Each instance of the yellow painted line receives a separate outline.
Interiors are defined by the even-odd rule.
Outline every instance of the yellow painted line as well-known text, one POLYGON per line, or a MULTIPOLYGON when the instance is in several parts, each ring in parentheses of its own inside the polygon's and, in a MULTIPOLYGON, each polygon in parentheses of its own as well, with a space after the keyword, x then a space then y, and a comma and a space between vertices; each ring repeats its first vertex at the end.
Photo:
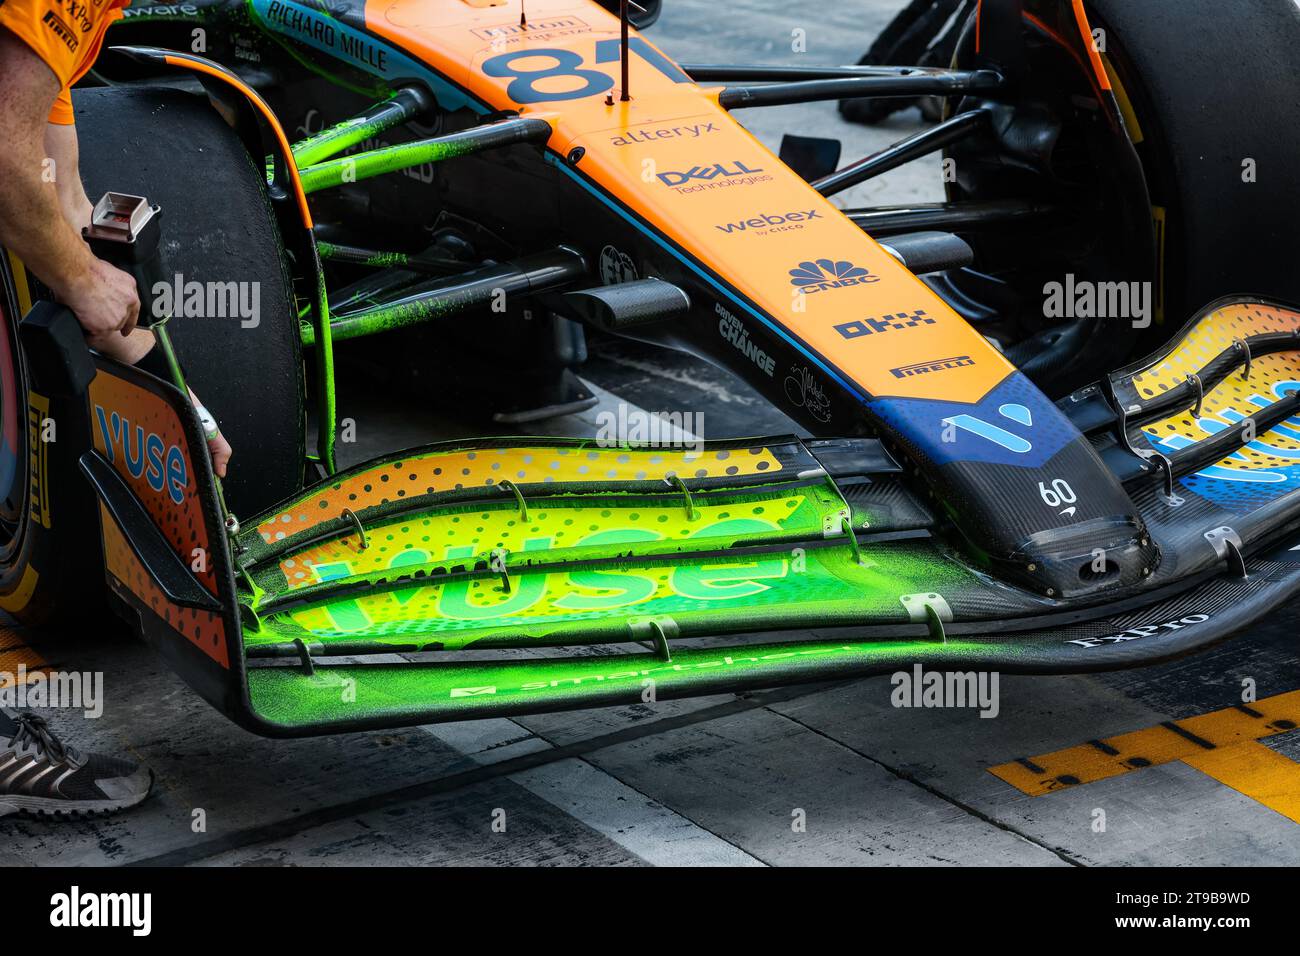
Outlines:
POLYGON ((1300 824, 1300 764, 1259 743, 1260 739, 1300 728, 1300 691, 1294 691, 1262 700, 1087 743, 1035 757, 1028 757, 990 768, 990 772, 1028 796, 1037 796, 1113 777, 1144 768, 1178 760, 1300 824))
POLYGON ((1229 787, 1240 792, 1295 822, 1300 824, 1300 764, 1256 741, 1251 741, 1190 756, 1184 762, 1229 787))
POLYGON ((1106 739, 1093 741, 1040 756, 1025 758, 990 768, 990 772, 1028 795, 1037 796, 1064 788, 1109 778, 1144 768, 1207 753, 1217 749, 1282 733, 1300 726, 1300 691, 1293 691, 1238 707, 1233 707, 1180 721, 1167 723, 1106 739))

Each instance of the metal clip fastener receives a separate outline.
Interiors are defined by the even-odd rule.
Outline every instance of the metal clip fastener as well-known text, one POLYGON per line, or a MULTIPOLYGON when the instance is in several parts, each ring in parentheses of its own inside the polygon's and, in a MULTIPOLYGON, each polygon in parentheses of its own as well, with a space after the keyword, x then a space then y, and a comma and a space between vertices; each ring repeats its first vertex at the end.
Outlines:
POLYGON ((671 653, 668 645, 667 636, 663 628, 658 621, 652 620, 648 622, 653 635, 652 641, 653 647, 658 657, 665 663, 671 662, 671 653))
POLYGON ((1119 440, 1122 446, 1132 454, 1138 455, 1141 453, 1133 446, 1128 430, 1128 421, 1129 409, 1121 405, 1116 405, 1117 427, 1119 440))
POLYGON ((359 550, 364 551, 368 548, 368 543, 363 526, 358 517, 351 509, 344 508, 340 516, 340 520, 350 520, 357 533, 359 540, 359 550))
POLYGON ((1245 357, 1245 367, 1242 376, 1243 380, 1249 380, 1252 368, 1252 363, 1253 359, 1248 340, 1241 338, 1234 339, 1234 348, 1244 353, 1245 357))
POLYGON ((293 638, 293 645, 297 648, 302 665, 304 674, 308 676, 313 676, 316 672, 316 668, 309 649, 304 640, 300 637, 293 638))
POLYGON ((854 562, 858 565, 863 567, 866 563, 862 556, 860 546, 853 528, 851 520, 846 517, 842 517, 841 530, 847 539, 853 552, 854 562))
POLYGON ((1176 498, 1174 487, 1174 478, 1172 461, 1166 456, 1158 452, 1154 452, 1147 458, 1158 466, 1163 474, 1165 486, 1165 498, 1172 499, 1176 498))
POLYGON ((684 498, 686 514, 688 522, 695 520, 697 515, 691 494, 684 481, 677 474, 673 473, 665 477, 664 481, 668 484, 676 488, 684 498))
POLYGON ((496 548, 489 553, 489 568, 500 576, 502 591, 507 594, 512 593, 512 586, 507 563, 509 551, 503 548, 496 548))
POLYGON ((260 618, 253 606, 241 602, 237 604, 241 629, 246 633, 256 633, 261 631, 261 623, 260 618))
POLYGON ((821 478, 833 497, 840 502, 841 507, 832 512, 828 512, 823 515, 823 537, 828 539, 840 537, 843 533, 842 528, 845 521, 851 521, 852 515, 852 509, 845 496, 832 476, 823 469, 812 469, 798 474, 800 480, 821 478))
POLYGON ((932 639, 940 643, 946 643, 946 634, 943 623, 954 621, 954 615, 948 602, 939 593, 924 593, 901 595, 900 601, 908 613, 910 620, 914 623, 926 623, 932 639))
POLYGON ((1204 537, 1214 549, 1217 557, 1226 560, 1229 571, 1236 577, 1244 579, 1247 575, 1243 552, 1243 543, 1239 533, 1229 526, 1223 526, 1204 533, 1204 537))
POLYGON ((1192 373, 1187 376, 1187 382, 1194 387, 1197 396, 1196 401, 1191 411, 1192 416, 1196 418, 1200 418, 1205 394, 1203 382, 1197 373, 1192 373))
MULTIPOLYGON (((1102 394, 1115 413, 1116 417, 1117 440, 1129 453, 1140 456, 1140 452, 1134 448, 1128 434, 1128 420, 1129 410, 1123 405, 1113 380, 1108 376, 1102 380, 1104 385, 1102 394)), ((1140 411, 1140 405, 1133 410, 1140 411)))
POLYGON ((520 520, 525 522, 529 521, 527 503, 522 493, 514 483, 508 479, 502 479, 497 484, 498 487, 512 493, 516 500, 519 510, 520 520))
POLYGON ((670 663, 672 659, 667 637, 670 632, 675 636, 680 632, 675 620, 670 617, 660 619, 651 618, 630 621, 629 626, 634 642, 652 652, 663 662, 670 663), (645 631, 649 631, 649 640, 640 639, 645 631))

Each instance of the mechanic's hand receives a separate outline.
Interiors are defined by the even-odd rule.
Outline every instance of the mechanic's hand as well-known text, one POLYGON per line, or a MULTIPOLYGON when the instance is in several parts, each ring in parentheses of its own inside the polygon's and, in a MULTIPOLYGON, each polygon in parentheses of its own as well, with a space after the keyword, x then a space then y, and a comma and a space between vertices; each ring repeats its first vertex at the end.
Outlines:
POLYGON ((233 453, 232 447, 219 430, 219 426, 198 397, 191 388, 190 397, 198 412, 206 434, 208 447, 214 471, 218 477, 225 478, 227 471, 227 465, 233 453))
POLYGON ((215 437, 208 440, 208 446, 212 461, 214 470, 218 477, 225 478, 227 473, 227 465, 233 453, 232 447, 222 434, 218 433, 215 437))
POLYGON ((153 332, 147 329, 137 328, 129 335, 124 337, 114 332, 86 336, 87 343, 97 351, 127 365, 135 365, 151 351, 156 343, 153 332))
POLYGON ((131 275, 96 257, 92 257, 88 276, 68 289, 62 290, 61 299, 73 311, 86 333, 92 337, 117 332, 124 336, 130 335, 138 320, 140 305, 135 280, 131 275))

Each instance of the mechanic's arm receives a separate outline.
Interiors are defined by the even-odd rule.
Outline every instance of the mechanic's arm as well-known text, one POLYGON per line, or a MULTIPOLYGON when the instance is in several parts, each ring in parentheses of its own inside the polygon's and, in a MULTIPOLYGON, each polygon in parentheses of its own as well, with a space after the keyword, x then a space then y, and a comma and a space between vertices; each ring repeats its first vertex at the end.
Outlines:
MULTIPOLYGON (((0 133, 5 138, 0 154, 0 243, 14 252, 76 315, 85 330, 94 336, 117 331, 126 336, 134 328, 140 307, 132 277, 95 257, 64 214, 56 184, 49 181, 46 148, 46 119, 60 87, 54 72, 25 44, 6 29, 0 28, 0 133)), ((56 182, 70 173, 55 164, 52 170, 56 182)))
POLYGON ((79 142, 75 125, 62 125, 46 122, 44 131, 46 156, 52 159, 57 173, 54 181, 59 204, 65 219, 69 222, 80 237, 82 228, 90 225, 94 204, 86 194, 79 167, 79 142))
MULTIPOLYGON (((90 222, 93 204, 85 192, 79 169, 79 145, 75 126, 42 122, 46 157, 53 161, 56 209, 46 221, 52 232, 65 222, 69 226, 77 243, 97 262, 125 277, 135 293, 134 279, 90 254, 88 246, 81 237, 80 230, 90 222)), ((152 331, 136 327, 123 336, 114 330, 96 332, 87 327, 87 342, 96 350, 126 364, 135 365, 154 348, 156 341, 152 331)), ((224 478, 233 449, 219 432, 208 444, 215 473, 224 478)), ((4 187, 0 184, 0 218, 6 208, 4 187)), ((191 389, 190 399, 198 408, 203 405, 191 389)), ((0 27, 0 44, 11 37, 0 27)), ((0 239, 7 246, 18 252, 18 245, 0 239)), ((20 257, 30 266, 29 258, 19 251, 20 257)))

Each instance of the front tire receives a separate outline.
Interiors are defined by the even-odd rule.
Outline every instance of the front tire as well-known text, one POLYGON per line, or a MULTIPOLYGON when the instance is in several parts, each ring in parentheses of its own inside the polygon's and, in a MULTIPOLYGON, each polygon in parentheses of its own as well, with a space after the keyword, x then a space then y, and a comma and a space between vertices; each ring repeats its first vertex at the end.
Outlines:
POLYGON ((167 276, 213 288, 233 282, 250 303, 254 292, 259 306, 257 320, 215 316, 173 318, 168 326, 191 387, 216 418, 235 451, 223 487, 230 509, 248 518, 296 492, 302 486, 305 435, 301 341, 283 247, 261 172, 233 131, 204 100, 172 90, 107 88, 82 90, 74 99, 81 147, 83 180, 92 199, 109 190, 144 196, 162 207, 162 254, 167 276))
MULTIPOLYGON (((144 196, 163 207, 163 256, 168 275, 180 274, 185 281, 256 284, 260 309, 256 325, 244 325, 236 318, 177 316, 168 325, 192 387, 217 418, 236 452, 223 488, 232 511, 250 517, 301 489, 305 434, 301 348, 287 268, 263 176, 235 134, 205 101, 170 89, 107 89, 78 90, 74 95, 84 183, 91 198, 110 190, 144 196)), ((13 275, 7 261, 0 263, 0 525, 0 610, 31 626, 74 621, 100 610, 103 579, 94 495, 76 465, 77 450, 88 436, 84 398, 59 400, 32 393, 17 333, 20 288, 41 289, 27 274, 13 275), (42 442, 41 425, 45 419, 57 423, 58 441, 42 442)))
MULTIPOLYGON (((947 188, 951 201, 1029 199, 1055 210, 1038 222, 969 235, 982 275, 950 274, 942 278, 943 294, 1003 347, 1008 357, 1050 396, 1062 396, 1159 347, 1205 304, 1229 295, 1253 295, 1280 301, 1300 301, 1300 274, 1292 265, 1290 234, 1300 216, 1300 194, 1288 174, 1300 144, 1300 11, 1292 0, 1257 0, 1232 12, 1210 0, 1087 0, 1094 39, 1045 26, 1054 7, 1074 30, 1073 14, 1068 0, 1035 0, 1025 6, 1025 75, 1005 100, 963 102, 962 109, 985 105, 995 110, 995 134, 950 146, 957 177, 947 188), (1102 295, 1102 288, 1138 289, 1143 312, 1131 307, 1078 315, 1047 308, 1049 290, 1076 286, 1102 295), (1124 124, 1113 123, 1098 101, 1107 98, 1080 46, 1097 41, 1124 124)), ((984 63, 975 53, 975 19, 970 20, 960 45, 956 64, 967 68, 984 63)))
POLYGON ((1161 218, 1165 328, 1172 332, 1204 305, 1225 295, 1248 294, 1289 302, 1300 301, 1300 272, 1295 265, 1295 230, 1300 217, 1300 193, 1293 172, 1300 150, 1300 8, 1291 0, 1260 0, 1227 6, 1217 0, 1090 0, 1094 27, 1107 31, 1121 46, 1106 58, 1116 77, 1116 95, 1131 101, 1140 129, 1134 132, 1156 214, 1161 218))

